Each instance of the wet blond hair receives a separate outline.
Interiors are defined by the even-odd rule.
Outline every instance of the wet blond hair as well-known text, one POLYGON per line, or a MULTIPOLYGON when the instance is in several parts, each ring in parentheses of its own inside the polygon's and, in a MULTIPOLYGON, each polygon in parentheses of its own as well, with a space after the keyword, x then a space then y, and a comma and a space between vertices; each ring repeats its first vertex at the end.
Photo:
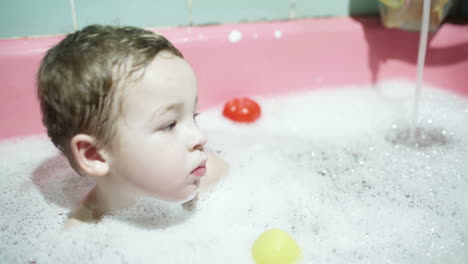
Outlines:
POLYGON ((71 156, 70 141, 75 134, 84 133, 96 137, 98 147, 106 146, 116 136, 115 124, 122 105, 121 86, 134 77, 136 72, 140 73, 140 77, 144 74, 144 70, 160 51, 166 50, 175 55, 182 58, 182 54, 164 37, 150 31, 139 28, 127 26, 112 26, 90 25, 77 32, 68 35, 59 43, 48 51, 41 63, 37 77, 38 96, 40 103, 44 124, 51 140, 60 151, 65 154, 72 166, 77 169, 71 156))

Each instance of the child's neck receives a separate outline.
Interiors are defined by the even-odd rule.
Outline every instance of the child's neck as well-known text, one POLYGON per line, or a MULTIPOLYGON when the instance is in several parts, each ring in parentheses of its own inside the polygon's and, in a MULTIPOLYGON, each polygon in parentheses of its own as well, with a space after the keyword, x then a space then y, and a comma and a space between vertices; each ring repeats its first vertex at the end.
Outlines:
POLYGON ((128 207, 132 203, 134 202, 137 197, 136 191, 130 190, 127 184, 123 183, 118 183, 105 179, 103 180, 96 180, 97 184, 91 191, 88 195, 86 199, 84 200, 83 205, 94 212, 103 215, 121 209, 128 207))
POLYGON ((108 178, 97 178, 95 187, 90 191, 82 202, 82 203, 79 209, 72 213, 71 217, 82 222, 95 222, 100 220, 105 215, 110 213, 127 207, 136 200, 137 197, 136 192, 129 189, 128 185, 112 181, 110 177, 108 178))

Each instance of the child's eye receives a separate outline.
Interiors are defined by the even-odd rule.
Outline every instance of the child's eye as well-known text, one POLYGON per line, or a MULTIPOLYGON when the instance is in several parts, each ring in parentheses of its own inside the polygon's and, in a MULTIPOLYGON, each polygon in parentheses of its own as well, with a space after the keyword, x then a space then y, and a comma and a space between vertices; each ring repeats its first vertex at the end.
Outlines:
POLYGON ((169 132, 167 131, 172 131, 175 127, 177 123, 178 122, 174 121, 172 122, 167 125, 161 128, 163 129, 160 130, 164 131, 169 132))
POLYGON ((197 118, 200 113, 194 113, 193 118, 194 122, 198 125, 196 118, 197 118))

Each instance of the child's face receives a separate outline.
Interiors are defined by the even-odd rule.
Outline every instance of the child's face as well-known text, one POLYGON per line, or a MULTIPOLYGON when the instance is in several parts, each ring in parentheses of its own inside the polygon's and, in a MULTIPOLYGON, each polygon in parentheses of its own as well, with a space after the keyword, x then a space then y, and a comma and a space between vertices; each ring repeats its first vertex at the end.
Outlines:
POLYGON ((203 148, 207 140, 205 135, 199 128, 194 119, 197 106, 197 89, 195 76, 190 66, 182 59, 165 51, 161 51, 146 69, 142 79, 135 83, 123 88, 123 112, 116 127, 118 144, 114 151, 109 153, 110 175, 137 189, 160 199, 171 201, 183 201, 196 194, 204 169, 204 164, 208 158, 203 148), (195 172, 193 170, 202 167, 195 172))

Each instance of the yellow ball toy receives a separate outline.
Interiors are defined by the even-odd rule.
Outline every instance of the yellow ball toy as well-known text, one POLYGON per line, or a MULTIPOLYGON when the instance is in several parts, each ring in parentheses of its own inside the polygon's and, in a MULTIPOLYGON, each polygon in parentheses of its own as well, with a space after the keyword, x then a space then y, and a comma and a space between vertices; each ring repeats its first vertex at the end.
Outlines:
POLYGON ((290 235, 286 232, 280 229, 271 229, 260 235, 260 236, 254 243, 252 249, 252 255, 256 263, 257 264, 290 264, 294 263, 299 259, 300 253, 300 249, 298 245, 290 235))

